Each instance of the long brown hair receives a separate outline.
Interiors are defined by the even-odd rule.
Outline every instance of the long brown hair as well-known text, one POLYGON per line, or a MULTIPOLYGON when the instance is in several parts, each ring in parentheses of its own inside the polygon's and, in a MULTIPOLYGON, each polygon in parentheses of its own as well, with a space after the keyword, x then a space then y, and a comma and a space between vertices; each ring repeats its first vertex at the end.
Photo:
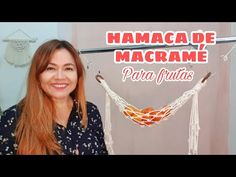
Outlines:
POLYGON ((21 113, 16 128, 16 139, 18 143, 18 147, 17 154, 61 154, 62 150, 55 137, 53 131, 55 123, 53 119, 55 114, 55 110, 51 99, 45 94, 41 88, 40 83, 40 74, 45 70, 49 63, 52 56, 56 50, 64 48, 64 49, 68 50, 73 57, 77 68, 78 77, 78 81, 77 85, 75 89, 71 94, 72 97, 78 101, 78 109, 81 109, 82 113, 82 125, 87 128, 87 111, 85 95, 84 88, 84 68, 78 53, 72 45, 68 41, 54 39, 46 42, 39 47, 36 51, 32 59, 32 63, 28 74, 27 91, 26 96, 18 103, 21 113))

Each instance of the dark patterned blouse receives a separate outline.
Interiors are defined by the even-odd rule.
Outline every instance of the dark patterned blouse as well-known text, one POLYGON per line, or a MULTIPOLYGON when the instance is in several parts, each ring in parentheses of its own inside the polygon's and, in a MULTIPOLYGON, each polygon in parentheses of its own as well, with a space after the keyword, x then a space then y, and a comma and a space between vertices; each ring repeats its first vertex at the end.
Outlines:
MULTIPOLYGON (((104 140, 104 135, 102 121, 101 117, 96 105, 90 102, 87 102, 88 124, 87 128, 85 130, 81 125, 80 118, 82 112, 78 113, 77 109, 77 105, 74 101, 74 105, 70 114, 68 122, 67 127, 57 124, 54 130, 54 133, 57 139, 63 150, 63 154, 68 155, 74 155, 78 154, 83 155, 97 155, 101 154, 107 155, 108 153, 104 140)), ((15 105, 4 111, 0 119, 0 155, 12 155, 16 154, 16 151, 18 146, 16 141, 14 132, 16 127, 17 118, 19 117, 19 108, 15 105)))

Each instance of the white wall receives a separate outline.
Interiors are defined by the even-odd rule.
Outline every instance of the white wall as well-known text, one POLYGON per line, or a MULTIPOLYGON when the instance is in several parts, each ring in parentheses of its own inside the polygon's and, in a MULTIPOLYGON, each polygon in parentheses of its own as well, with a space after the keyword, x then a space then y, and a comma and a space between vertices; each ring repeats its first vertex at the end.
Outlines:
POLYGON ((15 103, 24 96, 25 90, 25 80, 29 65, 22 67, 16 67, 6 62, 4 58, 5 48, 6 50, 7 42, 1 41, 5 38, 10 34, 14 32, 18 29, 22 30, 30 36, 39 39, 35 43, 31 43, 31 50, 33 54, 36 49, 40 44, 49 39, 58 37, 58 23, 38 23, 40 22, 34 23, 30 22, 24 23, 20 22, 14 23, 10 22, 8 23, 0 23, 0 30, 1 28, 0 35, 0 105, 3 110, 7 108, 12 105, 17 104, 15 103))
MULTIPOLYGON (((232 154, 236 154, 236 115, 236 93, 236 49, 234 49, 229 57, 230 57, 231 68, 230 69, 230 122, 229 140, 229 153, 232 154)), ((236 23, 232 23, 232 36, 236 36, 236 23)), ((233 44, 236 45, 236 43, 233 44)))

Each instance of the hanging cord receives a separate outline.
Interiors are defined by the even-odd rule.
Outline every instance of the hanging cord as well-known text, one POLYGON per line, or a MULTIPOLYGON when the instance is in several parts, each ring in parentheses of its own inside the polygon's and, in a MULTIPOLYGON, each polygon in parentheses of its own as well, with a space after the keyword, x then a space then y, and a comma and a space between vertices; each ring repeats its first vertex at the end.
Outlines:
POLYGON ((113 141, 111 133, 112 128, 111 119, 110 99, 108 94, 106 92, 106 99, 105 97, 106 101, 105 99, 106 104, 105 107, 106 107, 105 112, 105 125, 104 129, 105 135, 105 140, 108 151, 108 152, 110 155, 114 155, 113 145, 113 141))
POLYGON ((189 147, 188 154, 191 155, 197 155, 198 153, 198 142, 200 126, 199 123, 199 116, 198 99, 198 94, 201 88, 199 87, 203 87, 206 85, 207 81, 207 79, 211 76, 211 72, 209 72, 200 82, 200 84, 198 84, 194 87, 193 91, 195 92, 193 96, 192 102, 192 106, 190 118, 189 128, 189 132, 188 147, 189 147))
POLYGON ((236 46, 236 44, 232 45, 234 46, 229 50, 230 51, 225 54, 226 55, 221 55, 221 59, 222 57, 224 61, 228 61, 228 55, 233 51, 236 46))
POLYGON ((197 155, 198 153, 198 142, 200 126, 199 123, 199 117, 198 98, 198 94, 203 87, 205 87, 208 78, 210 77, 211 73, 209 72, 206 76, 195 85, 194 88, 184 93, 181 97, 174 101, 171 105, 174 109, 173 114, 187 102, 191 96, 193 96, 192 101, 192 105, 190 117, 189 128, 188 148, 188 154, 191 155, 197 155))
POLYGON ((189 130, 189 135, 188 144, 189 150, 188 154, 191 155, 197 155, 198 153, 198 140, 200 127, 199 122, 199 118, 198 101, 198 92, 196 92, 193 97, 192 102, 192 106, 190 119, 189 130))
MULTIPOLYGON (((111 131, 112 131, 111 116, 110 99, 109 95, 106 91, 105 104, 105 120, 104 124, 105 122, 104 129, 105 139, 105 143, 107 147, 108 153, 112 155, 114 155, 115 154, 113 148, 113 141, 111 131)), ((104 80, 102 76, 101 75, 97 75, 96 78, 97 81, 100 82, 100 78, 102 80, 104 80)))
POLYGON ((199 123, 199 117, 198 100, 198 93, 200 90, 202 86, 203 88, 206 84, 206 82, 207 78, 212 74, 210 73, 208 73, 208 74, 205 78, 200 81, 200 83, 195 86, 193 90, 194 93, 192 101, 192 105, 190 117, 189 127, 189 131, 188 148, 189 146, 188 154, 191 155, 197 155, 198 153, 198 142, 200 126, 199 123))

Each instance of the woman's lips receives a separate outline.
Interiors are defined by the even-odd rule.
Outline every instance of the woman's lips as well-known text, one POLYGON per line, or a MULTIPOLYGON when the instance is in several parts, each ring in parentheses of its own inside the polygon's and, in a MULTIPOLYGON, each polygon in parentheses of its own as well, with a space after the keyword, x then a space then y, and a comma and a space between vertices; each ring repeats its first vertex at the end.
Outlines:
POLYGON ((64 83, 55 83, 50 85, 52 86, 52 87, 58 90, 63 90, 70 84, 64 83))

